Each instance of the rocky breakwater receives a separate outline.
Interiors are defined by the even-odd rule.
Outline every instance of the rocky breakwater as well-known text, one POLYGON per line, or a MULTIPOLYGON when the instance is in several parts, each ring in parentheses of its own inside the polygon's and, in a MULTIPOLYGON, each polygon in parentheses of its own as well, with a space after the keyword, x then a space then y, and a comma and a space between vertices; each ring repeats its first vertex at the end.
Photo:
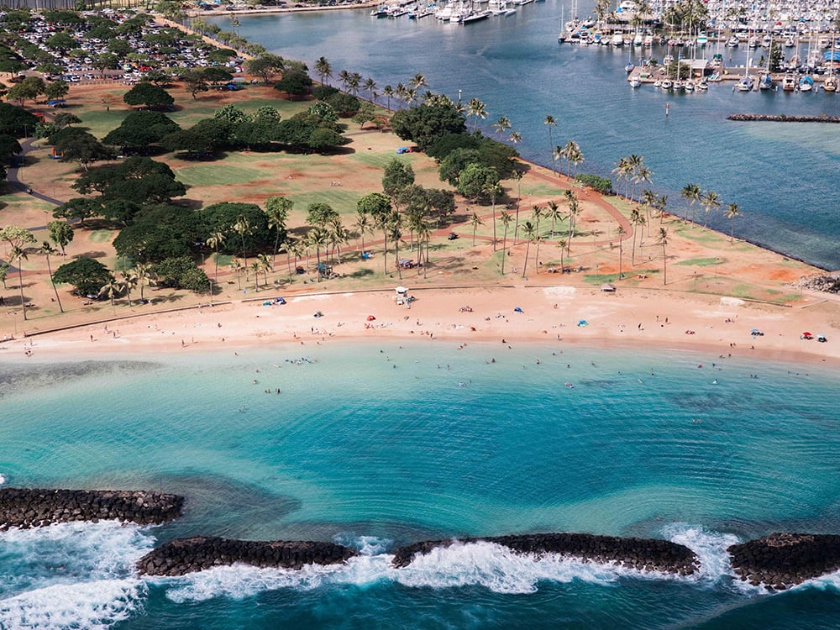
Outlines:
POLYGON ((353 549, 327 542, 247 541, 202 536, 174 540, 157 547, 138 561, 137 568, 141 574, 164 576, 178 576, 215 567, 242 563, 264 568, 268 567, 298 569, 308 564, 328 565, 342 563, 357 554, 353 549))
POLYGON ((759 122, 782 122, 819 123, 840 123, 840 117, 835 116, 817 115, 792 115, 780 114, 776 115, 756 114, 733 114, 727 117, 732 121, 759 122))
POLYGON ((782 590, 828 573, 840 570, 840 535, 820 535, 785 533, 774 533, 766 537, 729 547, 732 568, 739 577, 755 586, 762 584, 776 590, 782 590))
POLYGON ((181 515, 184 500, 183 496, 141 491, 96 491, 0 488, 0 530, 12 527, 27 528, 74 521, 116 520, 144 525, 157 524, 169 521, 181 515))
POLYGON ((446 541, 425 541, 399 548, 394 553, 393 565, 398 568, 407 567, 416 556, 426 554, 436 548, 483 541, 504 546, 515 552, 539 555, 556 554, 599 563, 609 563, 641 571, 657 571, 682 575, 692 575, 699 567, 699 558, 685 546, 664 540, 615 537, 568 533, 552 533, 548 534, 516 535, 496 537, 455 539, 446 541))

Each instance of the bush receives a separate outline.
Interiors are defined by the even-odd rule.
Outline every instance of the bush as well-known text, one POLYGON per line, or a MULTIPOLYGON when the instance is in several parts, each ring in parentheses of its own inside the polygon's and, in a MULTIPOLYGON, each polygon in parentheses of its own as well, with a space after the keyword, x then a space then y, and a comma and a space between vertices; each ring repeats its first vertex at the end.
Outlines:
POLYGON ((612 181, 608 178, 603 177, 593 174, 581 174, 576 177, 576 180, 603 193, 612 193, 612 181))
POLYGON ((246 251, 252 251, 260 249, 274 243, 275 230, 269 228, 265 213, 256 204, 228 202, 222 202, 208 206, 198 212, 205 233, 222 232, 226 237, 220 251, 233 254, 243 250, 243 238, 234 229, 234 225, 243 217, 250 223, 251 232, 244 235, 244 247, 246 251))
POLYGON ((290 99, 294 97, 306 94, 309 90, 312 84, 311 78, 304 72, 300 70, 292 70, 285 71, 281 80, 276 83, 274 87, 278 91, 286 93, 290 99))
POLYGON ((323 150, 347 144, 349 140, 338 133, 330 129, 318 128, 311 133, 308 143, 310 148, 316 151, 323 151, 323 150))

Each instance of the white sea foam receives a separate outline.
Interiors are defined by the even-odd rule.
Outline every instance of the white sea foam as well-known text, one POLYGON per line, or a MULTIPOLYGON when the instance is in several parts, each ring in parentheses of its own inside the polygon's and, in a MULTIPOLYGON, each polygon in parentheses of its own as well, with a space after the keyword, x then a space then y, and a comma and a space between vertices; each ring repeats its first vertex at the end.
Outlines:
POLYGON ((829 590, 840 591, 840 571, 836 571, 804 582, 796 587, 794 588, 817 588, 821 590, 829 590))
POLYGON ((7 479, 1 472, 0 474, 0 486, 4 485, 7 481, 7 479))
POLYGON ((166 595, 175 602, 200 601, 217 597, 245 598, 262 591, 289 588, 307 590, 328 584, 349 584, 364 587, 383 581, 395 582, 408 587, 446 588, 478 585, 497 593, 533 593, 540 582, 547 581, 566 583, 577 580, 605 585, 614 583, 623 577, 656 580, 674 578, 668 574, 653 572, 642 572, 610 564, 598 564, 551 554, 533 555, 516 553, 503 546, 488 542, 461 544, 438 548, 417 558, 405 568, 397 569, 392 566, 393 555, 379 552, 383 543, 376 538, 365 537, 356 541, 362 555, 352 558, 344 565, 321 566, 309 565, 298 571, 281 569, 260 569, 243 565, 220 567, 178 578, 158 578, 159 583, 171 585, 166 595))
POLYGON ((31 628, 61 629, 66 628, 105 628, 127 617, 139 606, 146 591, 146 584, 135 575, 134 563, 154 546, 154 540, 145 529, 135 526, 123 526, 115 522, 69 523, 25 530, 15 529, 0 533, 0 564, 4 569, 0 587, 0 629, 31 628))

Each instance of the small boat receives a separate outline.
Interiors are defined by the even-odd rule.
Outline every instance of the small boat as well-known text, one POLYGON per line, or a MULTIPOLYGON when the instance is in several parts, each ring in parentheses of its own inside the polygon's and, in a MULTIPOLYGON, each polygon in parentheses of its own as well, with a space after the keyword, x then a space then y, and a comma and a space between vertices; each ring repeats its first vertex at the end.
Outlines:
POLYGON ((784 46, 787 48, 793 48, 795 45, 795 41, 793 37, 788 37, 785 42, 784 46))
POLYGON ((486 19, 490 17, 491 13, 488 11, 479 11, 477 12, 472 12, 464 17, 461 24, 467 24, 486 19))
POLYGON ((696 42, 698 46, 702 46, 704 47, 706 46, 708 42, 708 38, 707 34, 703 33, 699 33, 696 42))
POLYGON ((623 45, 623 40, 622 35, 618 34, 614 34, 611 39, 611 42, 613 46, 615 46, 619 47, 623 45))
POLYGON ((673 87, 672 85, 674 91, 680 91, 684 89, 684 82, 681 80, 674 80, 673 85, 673 87))
POLYGON ((818 42, 819 48, 824 49, 828 49, 831 45, 831 39, 828 37, 821 37, 818 42))
POLYGON ((695 85, 692 80, 688 80, 684 82, 684 88, 686 92, 693 92, 695 88, 695 85))
POLYGON ((782 87, 783 91, 794 91, 796 85, 795 81, 795 77, 791 74, 786 74, 783 79, 782 83, 782 87))
POLYGON ((705 79, 701 79, 695 86, 697 91, 704 91, 708 90, 708 85, 705 79))
POLYGON ((757 48, 758 46, 758 38, 754 35, 749 37, 748 44, 749 48, 757 48))
POLYGON ((635 67, 633 63, 628 62, 625 67, 625 69, 628 74, 632 72, 633 71, 635 67))
POLYGON ((808 92, 812 90, 814 86, 814 82, 812 78, 808 75, 806 75, 800 80, 799 85, 799 90, 802 92, 808 92))
POLYGON ((644 39, 642 35, 638 33, 634 36, 633 41, 633 45, 636 46, 642 46, 643 44, 644 39))
POLYGON ((370 15, 377 18, 385 18, 389 17, 389 13, 387 9, 383 7, 384 8, 378 8, 371 11, 370 15))
POLYGON ((656 79, 653 84, 655 88, 659 88, 662 87, 662 80, 658 79, 656 79))
POLYGON ((838 85, 837 77, 833 75, 826 77, 825 82, 824 80, 823 88, 825 92, 836 92, 838 85))
POLYGON ((667 78, 662 80, 661 87, 666 90, 672 90, 673 88, 673 83, 671 79, 667 78))
POLYGON ((769 48, 771 46, 772 42, 772 38, 768 35, 763 37, 761 45, 765 48, 769 48))
POLYGON ((636 88, 640 87, 641 83, 641 80, 638 75, 634 75, 629 78, 629 83, 631 87, 635 89, 636 88))
POLYGON ((768 90, 773 88, 773 83, 770 74, 766 74, 761 77, 759 84, 759 90, 768 90))
POLYGON ((745 92, 753 90, 754 84, 752 77, 747 76, 743 76, 738 82, 736 86, 736 90, 745 92))
POLYGON ((734 48, 738 46, 739 45, 739 41, 737 37, 733 35, 727 42, 727 47, 734 48))
POLYGON ((643 43, 644 47, 651 48, 653 45, 653 36, 651 35, 646 35, 644 38, 643 43))
POLYGON ((669 54, 663 58, 663 62, 666 66, 673 62, 674 60, 674 56, 669 54))

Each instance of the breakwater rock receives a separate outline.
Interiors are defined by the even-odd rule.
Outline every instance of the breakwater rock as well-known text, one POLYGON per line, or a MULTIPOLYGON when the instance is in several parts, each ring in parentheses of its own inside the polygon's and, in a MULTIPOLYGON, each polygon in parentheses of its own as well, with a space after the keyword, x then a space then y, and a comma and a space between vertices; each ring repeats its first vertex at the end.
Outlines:
POLYGON ((184 498, 177 495, 140 491, 94 491, 2 488, 0 492, 0 531, 12 527, 27 528, 74 521, 116 520, 144 525, 164 523, 181 515, 184 498))
POLYGON ((837 294, 840 293, 840 273, 834 272, 835 273, 807 275, 789 284, 791 287, 837 294))
POLYGON ((840 569, 840 535, 820 535, 785 533, 774 533, 766 537, 729 547, 732 568, 738 576, 756 586, 762 584, 773 589, 780 590, 840 569))
POLYGON ((174 540, 157 547, 138 561, 137 568, 141 574, 165 576, 179 576, 220 566, 243 563, 259 567, 266 567, 299 569, 308 564, 328 565, 341 563, 356 555, 356 551, 346 547, 328 542, 246 541, 202 536, 174 540))
POLYGON ((519 535, 479 538, 469 538, 421 542, 399 548, 394 553, 393 565, 399 568, 408 566, 416 556, 425 554, 436 548, 448 546, 455 543, 489 542, 504 546, 518 553, 559 554, 596 562, 613 563, 629 568, 646 571, 658 571, 683 575, 693 574, 699 568, 699 560, 693 551, 684 546, 666 540, 627 538, 568 533, 519 535))
POLYGON ((728 120, 736 121, 781 122, 806 122, 829 123, 840 123, 840 117, 835 116, 809 115, 788 115, 782 114, 776 115, 754 114, 735 114, 728 116, 728 120))

